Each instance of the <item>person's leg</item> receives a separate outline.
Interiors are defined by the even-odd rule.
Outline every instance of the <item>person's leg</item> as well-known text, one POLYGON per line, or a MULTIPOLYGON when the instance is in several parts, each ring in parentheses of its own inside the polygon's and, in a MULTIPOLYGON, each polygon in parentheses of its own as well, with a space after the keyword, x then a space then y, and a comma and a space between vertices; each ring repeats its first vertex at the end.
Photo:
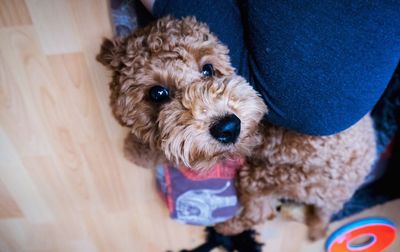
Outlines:
POLYGON ((276 124, 305 133, 320 135, 335 133, 352 125, 372 108, 383 92, 399 61, 400 51, 400 6, 399 1, 329 1, 278 1, 250 0, 242 7, 244 27, 248 44, 251 82, 262 95, 270 109, 266 119, 276 124))

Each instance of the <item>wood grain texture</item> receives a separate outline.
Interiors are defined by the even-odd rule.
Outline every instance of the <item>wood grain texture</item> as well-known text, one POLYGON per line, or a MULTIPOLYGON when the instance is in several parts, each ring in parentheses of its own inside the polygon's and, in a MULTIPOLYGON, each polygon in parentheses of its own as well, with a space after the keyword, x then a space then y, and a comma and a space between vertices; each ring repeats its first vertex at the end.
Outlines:
POLYGON ((23 25, 28 25, 32 24, 31 18, 24 0, 0 0, 0 27, 14 26, 23 25))
MULTIPOLYGON (((112 116, 109 104, 109 72, 95 60, 102 38, 112 36, 107 2, 102 0, 0 0, 0 252, 7 252, 76 252, 153 252, 191 248, 203 242, 204 238, 202 228, 179 224, 171 220, 155 189, 153 172, 134 166, 123 157, 122 144, 127 130, 121 127, 112 116)), ((266 243, 265 251, 274 252, 322 251, 323 242, 307 243, 305 226, 297 223, 275 221, 259 227, 262 241, 266 243)), ((367 211, 361 216, 384 215, 399 223, 400 200, 367 211)), ((332 231, 349 220, 330 225, 332 231)), ((389 251, 397 251, 400 246, 397 240, 389 251)))
POLYGON ((12 196, 8 191, 4 184, 0 181, 0 219, 12 218, 23 217, 22 213, 12 196))
POLYGON ((55 54, 68 53, 80 51, 81 46, 77 32, 77 28, 73 13, 69 2, 60 0, 55 1, 53 0, 25 0, 34 25, 39 37, 43 51, 47 54, 55 54))

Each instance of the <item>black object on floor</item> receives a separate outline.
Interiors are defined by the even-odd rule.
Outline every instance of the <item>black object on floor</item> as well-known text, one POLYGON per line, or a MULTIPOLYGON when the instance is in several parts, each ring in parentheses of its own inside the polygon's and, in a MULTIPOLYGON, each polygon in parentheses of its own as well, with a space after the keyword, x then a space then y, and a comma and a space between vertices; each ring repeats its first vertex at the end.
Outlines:
POLYGON ((208 252, 217 247, 223 248, 228 252, 235 252, 233 251, 242 252, 261 252, 262 250, 263 243, 260 243, 255 240, 256 231, 252 230, 247 230, 237 235, 231 236, 225 236, 219 233, 212 227, 206 227, 205 231, 206 231, 207 235, 206 239, 207 238, 205 243, 191 250, 182 250, 179 252, 208 252))

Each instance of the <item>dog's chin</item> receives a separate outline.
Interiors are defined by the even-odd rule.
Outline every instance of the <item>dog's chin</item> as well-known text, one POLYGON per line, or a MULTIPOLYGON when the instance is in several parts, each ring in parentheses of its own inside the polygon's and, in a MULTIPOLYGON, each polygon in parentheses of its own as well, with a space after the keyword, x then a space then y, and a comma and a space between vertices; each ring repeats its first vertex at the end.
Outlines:
POLYGON ((211 169, 220 162, 221 162, 225 159, 222 158, 220 159, 208 160, 204 161, 204 160, 196 162, 195 162, 190 166, 186 166, 185 164, 185 167, 197 173, 201 174, 210 172, 211 169))
MULTIPOLYGON (((206 156, 202 151, 200 156, 193 153, 190 155, 191 159, 189 160, 184 160, 180 159, 185 155, 176 155, 171 159, 171 163, 173 163, 179 167, 184 167, 194 172, 199 173, 207 173, 211 171, 215 166, 228 160, 233 160, 242 159, 247 156, 251 155, 253 149, 261 143, 260 138, 256 137, 252 137, 250 138, 246 138, 243 142, 237 143, 231 146, 230 150, 223 150, 219 149, 211 153, 209 149, 206 156)), ((171 155, 171 153, 168 154, 171 155)), ((168 157, 171 158, 171 156, 168 157)))
POLYGON ((218 164, 226 160, 233 159, 237 158, 232 154, 224 154, 226 155, 221 155, 215 156, 209 159, 203 160, 194 160, 190 165, 185 167, 189 168, 189 169, 198 173, 207 173, 211 170, 218 164))
POLYGON ((189 166, 182 164, 176 166, 180 168, 181 169, 187 169, 199 175, 204 175, 212 173, 215 169, 219 167, 226 166, 226 163, 234 163, 237 165, 236 166, 244 160, 243 156, 231 154, 229 155, 224 155, 216 157, 210 160, 204 160, 194 161, 194 163, 189 166))
POLYGON ((259 131, 259 128, 256 124, 252 127, 247 127, 248 131, 243 132, 236 143, 227 145, 225 144, 209 141, 204 141, 200 144, 194 141, 195 144, 189 145, 184 144, 191 141, 188 140, 181 142, 179 135, 171 140, 172 141, 165 140, 164 143, 172 142, 175 144, 165 144, 162 148, 166 158, 171 162, 169 163, 178 166, 183 166, 195 172, 199 173, 206 172, 219 163, 223 162, 224 160, 235 159, 238 157, 243 157, 250 156, 255 147, 259 146, 262 142, 262 137, 259 131))
MULTIPOLYGON (((206 173, 210 171, 210 169, 219 163, 226 159, 230 159, 233 155, 223 154, 219 153, 219 154, 208 157, 201 155, 201 157, 196 158, 196 156, 192 155, 192 159, 188 160, 183 160, 181 159, 182 155, 172 157, 170 156, 166 157, 170 160, 171 164, 173 164, 178 167, 185 167, 185 168, 197 173, 206 173)), ((168 154, 171 155, 171 153, 168 154)))

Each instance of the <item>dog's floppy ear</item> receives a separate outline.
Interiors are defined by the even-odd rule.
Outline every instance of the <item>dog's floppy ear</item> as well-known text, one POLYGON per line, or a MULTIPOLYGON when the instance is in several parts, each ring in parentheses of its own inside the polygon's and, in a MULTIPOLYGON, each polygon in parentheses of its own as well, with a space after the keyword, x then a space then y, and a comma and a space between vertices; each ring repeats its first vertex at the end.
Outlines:
POLYGON ((111 69, 112 70, 119 68, 123 54, 123 44, 121 39, 117 38, 112 40, 105 38, 101 46, 100 52, 97 56, 96 59, 105 66, 111 69))

